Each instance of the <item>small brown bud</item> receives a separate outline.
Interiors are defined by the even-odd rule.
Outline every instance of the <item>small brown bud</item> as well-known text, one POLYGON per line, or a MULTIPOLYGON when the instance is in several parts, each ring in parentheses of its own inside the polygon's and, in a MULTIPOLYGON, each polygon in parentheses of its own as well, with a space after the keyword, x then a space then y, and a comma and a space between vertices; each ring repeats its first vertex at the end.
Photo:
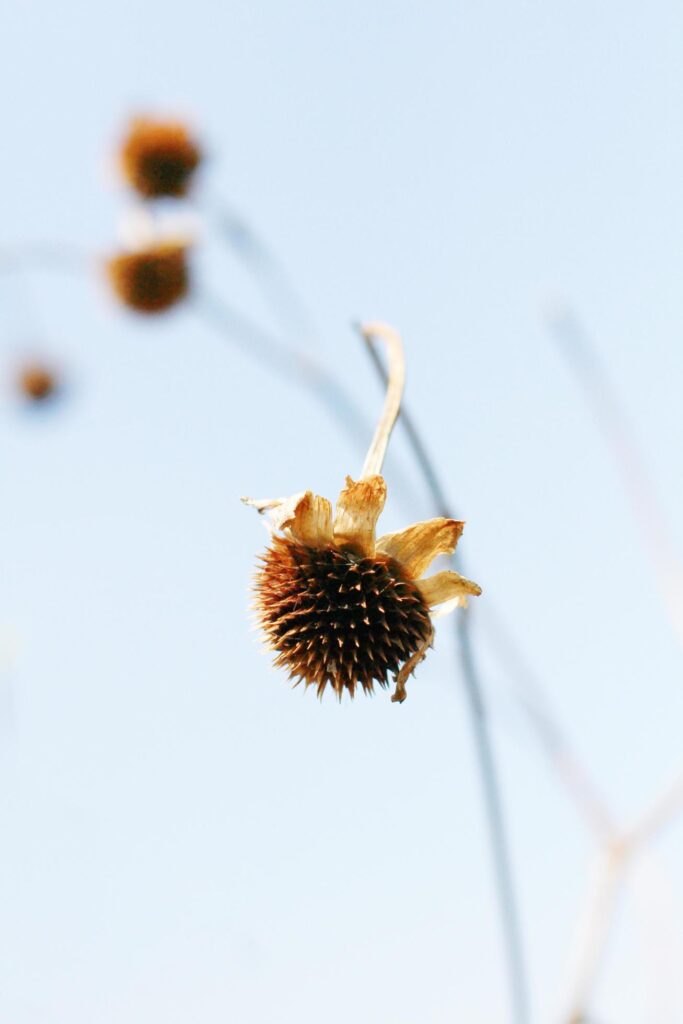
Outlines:
POLYGON ((108 276, 114 291, 123 304, 139 312, 152 314, 168 310, 186 296, 190 284, 187 255, 188 247, 185 243, 165 242, 132 252, 120 254, 110 259, 106 266, 108 276))
POLYGON ((161 121, 140 117, 133 120, 121 148, 120 159, 123 172, 129 184, 142 196, 147 199, 184 196, 190 188, 195 171, 201 161, 202 155, 197 143, 191 136, 186 126, 181 121, 161 121))
POLYGON ((33 363, 27 365, 20 371, 18 385, 25 398, 33 402, 41 402, 54 395, 57 389, 57 380, 53 371, 42 364, 33 363))

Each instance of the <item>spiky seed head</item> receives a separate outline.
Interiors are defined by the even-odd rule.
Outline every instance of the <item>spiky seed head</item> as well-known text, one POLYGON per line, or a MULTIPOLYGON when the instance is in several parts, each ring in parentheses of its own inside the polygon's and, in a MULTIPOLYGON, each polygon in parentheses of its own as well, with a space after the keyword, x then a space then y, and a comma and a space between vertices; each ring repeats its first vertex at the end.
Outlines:
POLYGON ((121 147, 120 158, 123 173, 130 185, 142 196, 147 199, 184 196, 190 187, 194 173, 202 158, 201 150, 185 124, 179 121, 157 120, 139 117, 134 119, 121 147))
POLYGON ((316 687, 320 697, 329 683, 340 699, 345 688, 353 697, 357 684, 370 693, 375 682, 384 688, 390 679, 425 643, 432 633, 429 610, 416 585, 407 578, 396 561, 380 554, 369 557, 335 546, 312 548, 284 537, 275 536, 261 559, 262 567, 255 580, 257 614, 268 644, 276 652, 275 665, 289 670, 290 677, 316 687))
POLYGON ((54 395, 57 388, 57 380, 53 371, 44 365, 37 363, 33 363, 26 366, 21 370, 18 381, 19 387, 24 397, 33 402, 41 402, 54 395))
POLYGON ((165 242, 138 251, 120 254, 110 259, 106 266, 109 279, 118 298, 127 306, 139 312, 152 314, 167 310, 184 298, 189 290, 190 282, 186 244, 165 242))

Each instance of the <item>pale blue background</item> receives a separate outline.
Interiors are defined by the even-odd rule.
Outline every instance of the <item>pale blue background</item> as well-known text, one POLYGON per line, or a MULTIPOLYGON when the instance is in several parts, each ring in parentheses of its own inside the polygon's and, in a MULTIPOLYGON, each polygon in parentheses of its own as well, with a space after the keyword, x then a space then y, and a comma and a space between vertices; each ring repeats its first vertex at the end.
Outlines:
MULTIPOLYGON (((544 684, 548 699, 617 813, 630 819, 683 760, 681 658, 613 462, 546 327, 547 304, 567 299, 590 327, 630 412, 678 542, 683 544, 683 343, 683 8, 672 2, 346 2, 30 3, 13 2, 0 17, 2 245, 48 237, 107 252, 129 201, 107 165, 130 111, 142 109, 192 116, 213 156, 204 179, 268 237, 307 300, 320 332, 318 344, 372 418, 381 398, 350 320, 380 316, 402 328, 408 349, 408 397, 467 526, 461 546, 469 571, 484 587, 478 629, 502 770, 537 1021, 556 1021, 567 977, 566 956, 596 847, 545 759, 483 630, 487 600, 501 612, 544 684)), ((191 309, 151 323, 117 312, 97 276, 39 274, 2 283, 0 622, 20 635, 20 656, 0 682, 0 1018, 10 1024, 219 1024, 437 1024, 506 1021, 505 979, 472 744, 447 625, 400 708, 385 695, 340 706, 288 688, 258 647, 247 610, 250 573, 266 534, 238 495, 287 494, 310 486, 332 497, 363 456, 305 393, 292 391, 208 329, 191 309), (55 356, 70 381, 69 401, 33 417, 12 396, 13 360, 24 344, 55 356)), ((608 1024, 672 1024, 683 1019, 683 993, 650 973, 652 954, 679 967, 683 916, 683 826, 678 822, 656 843, 667 920, 654 933, 641 929, 633 901, 626 901, 596 1001, 596 1018, 608 1024)), ((244 269, 213 240, 198 257, 211 286, 268 326, 268 313, 244 269)), ((412 497, 393 489, 383 523, 392 529, 432 512, 398 431, 386 477, 410 473, 412 497)))

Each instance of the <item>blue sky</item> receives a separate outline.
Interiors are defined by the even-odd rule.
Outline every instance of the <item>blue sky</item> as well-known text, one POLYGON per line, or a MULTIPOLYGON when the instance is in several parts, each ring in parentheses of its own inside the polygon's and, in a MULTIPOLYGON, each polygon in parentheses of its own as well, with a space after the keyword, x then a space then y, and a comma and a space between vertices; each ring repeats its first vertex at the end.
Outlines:
MULTIPOLYGON (((317 329, 313 342, 373 420, 382 398, 350 322, 379 317, 401 328, 408 361, 407 398, 467 527, 461 544, 468 571, 484 588, 475 623, 504 785, 537 1020, 556 1020, 567 978, 566 959, 596 848, 518 708, 507 663, 491 646, 487 606, 501 615, 541 681, 548 701, 616 814, 629 821, 675 773, 681 759, 681 655, 612 459, 549 332, 546 313, 560 302, 573 308, 595 338, 649 465, 677 545, 682 546, 683 202, 681 7, 672 3, 362 3, 229 3, 7 4, 0 33, 0 80, 5 101, 1 245, 44 239, 76 243, 97 255, 113 249, 131 201, 110 170, 111 154, 132 111, 191 116, 210 154, 203 181, 267 238, 305 299, 317 329)), ((250 575, 266 534, 237 497, 314 489, 333 498, 364 456, 305 392, 294 391, 209 328, 192 305, 151 323, 118 311, 97 271, 91 274, 39 273, 1 280, 0 623, 20 637, 19 656, 1 679, 0 1011, 13 1024, 218 1021, 401 1024, 506 1020, 505 980, 471 738, 447 625, 400 708, 384 694, 340 706, 288 688, 259 647, 247 611, 250 575), (16 358, 29 349, 51 355, 64 367, 69 400, 34 417, 17 402, 10 384, 16 358)), ((683 825, 663 833, 624 903, 594 1003, 598 1020, 654 1024, 683 1018, 683 990, 668 986, 683 938, 683 825), (643 949, 661 952, 652 976, 643 949), (652 926, 657 893, 666 913, 652 926)), ((206 224, 196 265, 206 285, 268 327, 277 327, 254 282, 206 224)), ((389 530, 432 513, 399 429, 385 470, 391 494, 382 523, 389 530)))

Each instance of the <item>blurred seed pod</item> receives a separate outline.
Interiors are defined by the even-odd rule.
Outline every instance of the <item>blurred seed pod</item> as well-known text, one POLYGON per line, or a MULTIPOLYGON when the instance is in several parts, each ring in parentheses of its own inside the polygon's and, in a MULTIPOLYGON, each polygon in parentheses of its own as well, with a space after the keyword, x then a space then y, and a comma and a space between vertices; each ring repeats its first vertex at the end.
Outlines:
POLYGON ((202 152, 184 122, 156 120, 144 117, 136 117, 132 122, 120 148, 120 165, 127 181, 143 198, 180 197, 186 195, 191 185, 194 174, 202 159, 202 152))
POLYGON ((25 365, 20 371, 18 377, 18 387, 22 395, 30 402, 43 402, 55 395, 59 389, 59 381, 54 370, 41 363, 35 362, 25 365))
POLYGON ((135 251, 118 254, 107 261, 106 270, 111 285, 116 295, 124 305, 141 313, 154 314, 170 309, 187 295, 190 285, 188 258, 189 245, 185 242, 167 241, 146 246, 135 251))

